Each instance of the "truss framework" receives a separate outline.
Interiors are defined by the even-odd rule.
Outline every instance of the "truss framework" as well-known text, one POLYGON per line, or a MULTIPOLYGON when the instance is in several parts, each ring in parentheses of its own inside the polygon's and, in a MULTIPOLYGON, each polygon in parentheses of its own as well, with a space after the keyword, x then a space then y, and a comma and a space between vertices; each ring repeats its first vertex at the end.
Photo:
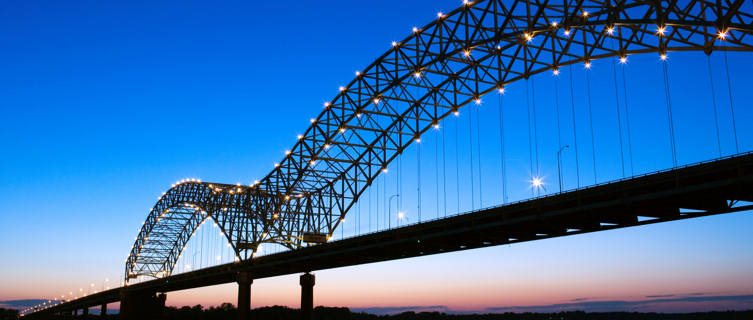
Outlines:
POLYGON ((304 245, 302 234, 308 232, 331 235, 348 211, 379 174, 416 139, 444 118, 489 92, 502 89, 509 83, 570 64, 603 58, 650 52, 664 54, 670 51, 702 51, 710 54, 713 50, 753 51, 753 1, 736 0, 602 1, 570 0, 494 0, 468 2, 450 13, 444 14, 399 42, 361 72, 331 100, 282 161, 263 179, 251 186, 234 185, 189 181, 173 186, 154 206, 137 237, 126 264, 126 278, 142 275, 161 277, 170 274, 190 236, 205 218, 214 218, 240 259, 249 259, 262 242, 275 242, 293 249, 304 245))

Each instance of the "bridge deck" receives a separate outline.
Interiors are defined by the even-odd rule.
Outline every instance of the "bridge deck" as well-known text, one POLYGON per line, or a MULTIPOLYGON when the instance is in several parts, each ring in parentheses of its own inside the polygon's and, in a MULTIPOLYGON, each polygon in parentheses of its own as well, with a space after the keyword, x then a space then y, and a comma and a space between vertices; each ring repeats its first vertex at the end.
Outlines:
MULTIPOLYGON (((261 278, 462 250, 655 223, 753 209, 752 204, 740 205, 737 201, 753 202, 753 153, 740 155, 631 178, 590 187, 445 218, 401 227, 292 251, 258 257, 248 261, 222 265, 131 285, 124 289, 130 291, 165 292, 233 282, 238 272, 248 271, 256 278, 261 278)), ((56 306, 53 310, 65 310, 119 301, 122 288, 116 288, 56 306)))

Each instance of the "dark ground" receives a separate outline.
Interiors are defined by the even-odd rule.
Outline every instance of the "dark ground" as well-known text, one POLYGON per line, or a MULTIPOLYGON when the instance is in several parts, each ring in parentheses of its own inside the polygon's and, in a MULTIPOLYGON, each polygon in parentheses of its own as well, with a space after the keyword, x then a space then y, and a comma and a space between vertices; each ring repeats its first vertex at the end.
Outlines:
MULTIPOLYGON (((353 313, 348 308, 316 307, 313 313, 313 320, 421 320, 436 319, 459 320, 753 320, 753 310, 674 314, 662 313, 636 313, 624 312, 590 313, 579 311, 552 313, 513 313, 458 315, 433 312, 424 312, 420 313, 408 312, 392 315, 384 316, 362 313, 353 313)), ((179 308, 169 307, 165 309, 163 320, 232 320, 237 319, 237 311, 232 304, 227 303, 218 307, 204 308, 200 305, 190 307, 186 306, 179 308)), ((274 320, 299 320, 301 316, 299 310, 278 306, 253 309, 251 313, 251 319, 274 320)), ((8 310, 0 309, 0 320, 17 319, 15 310, 8 310)), ((105 318, 114 320, 119 319, 118 315, 109 315, 105 318)), ((90 315, 87 319, 100 319, 99 316, 90 315)), ((83 319, 79 315, 78 319, 83 319)))

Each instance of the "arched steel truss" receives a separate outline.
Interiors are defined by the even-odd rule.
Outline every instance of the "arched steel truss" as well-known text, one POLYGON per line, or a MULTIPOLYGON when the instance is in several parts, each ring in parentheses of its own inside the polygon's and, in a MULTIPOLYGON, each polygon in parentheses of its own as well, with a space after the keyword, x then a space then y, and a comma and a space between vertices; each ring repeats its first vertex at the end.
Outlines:
POLYGON ((356 76, 324 109, 282 161, 265 178, 251 186, 186 182, 173 187, 154 206, 136 240, 126 264, 126 279, 138 275, 160 276, 171 273, 183 247, 200 222, 207 217, 215 219, 240 257, 249 258, 260 243, 275 242, 293 248, 303 245, 302 233, 309 232, 330 235, 357 199, 387 165, 424 132, 461 107, 491 91, 503 88, 506 84, 570 64, 603 58, 650 52, 663 54, 670 51, 702 51, 708 53, 714 50, 753 51, 753 1, 734 0, 638 1, 528 0, 471 1, 447 14, 440 13, 436 19, 399 42, 356 76))

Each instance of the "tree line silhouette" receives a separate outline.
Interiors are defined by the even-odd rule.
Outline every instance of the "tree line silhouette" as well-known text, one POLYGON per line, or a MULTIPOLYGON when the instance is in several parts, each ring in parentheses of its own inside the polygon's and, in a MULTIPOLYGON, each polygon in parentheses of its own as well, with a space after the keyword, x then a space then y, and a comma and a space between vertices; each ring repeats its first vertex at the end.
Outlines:
MULTIPOLYGON (((344 307, 324 307, 320 306, 313 309, 312 320, 463 320, 744 320, 753 319, 753 310, 686 313, 649 313, 627 312, 595 312, 573 311, 550 313, 501 313, 479 314, 449 314, 437 312, 406 312, 389 315, 378 315, 361 312, 353 312, 349 309, 344 307)), ((233 320, 238 318, 238 310, 230 303, 224 303, 219 306, 206 308, 201 305, 165 308, 163 320, 233 320)), ((281 306, 255 308, 251 312, 251 319, 276 320, 301 320, 300 310, 281 306)), ((18 311, 0 308, 0 320, 19 320, 18 311)), ((103 317, 105 319, 118 320, 120 315, 114 314, 103 317)), ((85 319, 104 319, 98 315, 88 315, 85 319)), ((80 314, 76 319, 84 319, 80 314)))

